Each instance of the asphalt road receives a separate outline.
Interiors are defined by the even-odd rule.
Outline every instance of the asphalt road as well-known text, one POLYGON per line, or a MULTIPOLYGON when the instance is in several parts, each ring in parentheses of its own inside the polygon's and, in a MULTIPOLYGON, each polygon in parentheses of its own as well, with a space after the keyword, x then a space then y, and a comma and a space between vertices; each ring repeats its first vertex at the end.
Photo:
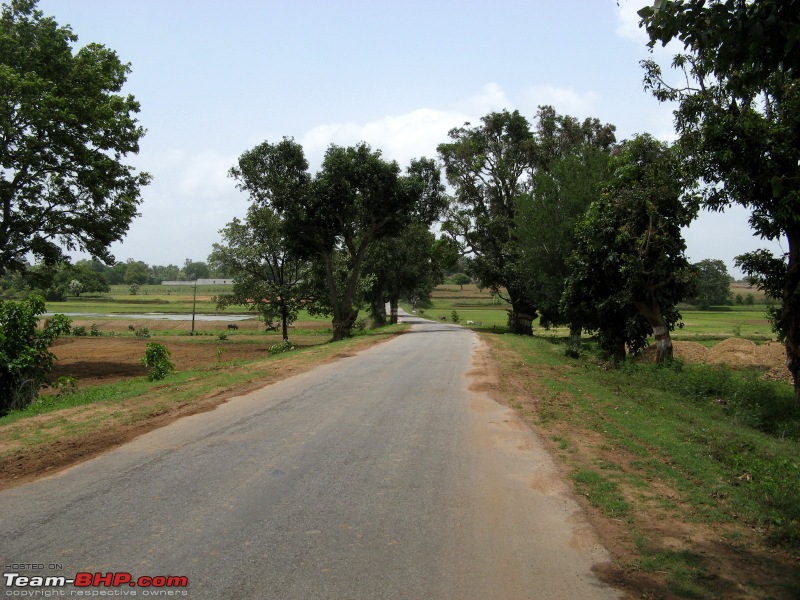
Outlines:
MULTIPOLYGON (((128 572, 135 576, 186 576, 190 585, 177 596, 198 599, 534 599, 618 598, 621 594, 595 579, 590 566, 609 560, 537 439, 510 411, 469 388, 472 355, 480 342, 475 334, 458 326, 416 320, 413 331, 355 356, 344 358, 147 434, 118 449, 49 478, 0 493, 0 555, 6 572, 70 576, 78 572, 128 572), (9 564, 45 564, 43 571, 8 570, 9 564)), ((144 588, 119 587, 90 590, 111 592, 142 597, 144 588)), ((64 597, 79 591, 68 585, 64 597)))

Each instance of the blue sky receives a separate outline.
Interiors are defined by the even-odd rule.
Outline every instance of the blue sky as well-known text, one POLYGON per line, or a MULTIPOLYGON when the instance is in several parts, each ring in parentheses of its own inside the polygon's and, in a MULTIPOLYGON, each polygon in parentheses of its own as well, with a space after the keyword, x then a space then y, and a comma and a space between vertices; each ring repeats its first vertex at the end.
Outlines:
MULTIPOLYGON (((241 153, 265 140, 276 141, 288 135, 302 143, 314 171, 330 143, 351 144, 363 140, 404 167, 413 156, 435 156, 436 145, 447 140, 447 130, 498 109, 518 110, 531 120, 540 104, 552 104, 559 113, 598 118, 616 126, 619 140, 644 131, 666 140, 674 139, 671 110, 643 91, 640 61, 649 55, 635 13, 647 0, 577 0, 407 1, 139 0, 39 0, 39 8, 62 24, 70 24, 82 43, 97 42, 114 49, 133 70, 124 89, 141 103, 140 123, 148 130, 138 155, 129 162, 155 176, 152 184, 144 189, 141 216, 134 221, 124 241, 111 247, 118 261, 132 258, 152 264, 182 264, 184 259, 205 260, 225 223, 244 214, 249 202, 226 174, 241 153)), ((761 246, 782 252, 780 244, 767 244, 751 235, 745 210, 739 209, 720 214, 705 214, 685 232, 690 260, 723 259, 733 274, 733 256, 761 246)), ((660 49, 655 55, 666 67, 671 53, 660 49)))

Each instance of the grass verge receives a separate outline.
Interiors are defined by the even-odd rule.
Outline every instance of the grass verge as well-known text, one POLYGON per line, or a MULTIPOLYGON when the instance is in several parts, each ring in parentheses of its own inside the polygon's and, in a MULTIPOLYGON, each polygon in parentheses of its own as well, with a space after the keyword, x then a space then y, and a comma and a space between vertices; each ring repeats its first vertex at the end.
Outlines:
POLYGON ((758 372, 732 370, 708 365, 686 365, 669 369, 641 363, 613 370, 590 355, 576 361, 563 357, 564 346, 559 339, 484 334, 498 365, 501 398, 520 412, 539 431, 565 467, 620 565, 608 578, 624 582, 643 597, 760 598, 796 598, 800 589, 800 416, 792 405, 792 389, 784 383, 761 380, 758 372))

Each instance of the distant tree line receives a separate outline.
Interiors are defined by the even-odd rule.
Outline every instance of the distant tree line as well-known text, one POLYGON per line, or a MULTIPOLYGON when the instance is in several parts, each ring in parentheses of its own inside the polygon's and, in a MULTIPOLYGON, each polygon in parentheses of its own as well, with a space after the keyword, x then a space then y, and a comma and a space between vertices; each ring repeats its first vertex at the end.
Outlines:
POLYGON ((175 265, 149 265, 142 261, 130 260, 109 266, 96 259, 82 259, 72 263, 62 261, 51 266, 43 262, 20 270, 7 270, 0 278, 0 297, 10 298, 40 295, 49 301, 59 301, 71 297, 109 293, 111 285, 149 285, 159 284, 163 281, 191 281, 208 278, 227 278, 229 274, 222 265, 209 266, 206 262, 199 262, 186 259, 182 268, 175 265))

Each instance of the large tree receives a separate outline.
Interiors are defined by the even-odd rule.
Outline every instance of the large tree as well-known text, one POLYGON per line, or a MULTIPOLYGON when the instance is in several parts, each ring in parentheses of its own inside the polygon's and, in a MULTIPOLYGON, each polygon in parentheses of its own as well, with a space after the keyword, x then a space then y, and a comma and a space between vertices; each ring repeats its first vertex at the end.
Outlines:
MULTIPOLYGON (((540 323, 546 327, 565 324, 570 325, 569 320, 561 309, 561 299, 569 269, 567 261, 575 245, 575 226, 588 207, 598 196, 609 175, 610 151, 588 143, 577 146, 563 156, 550 162, 549 168, 536 174, 530 200, 520 207, 517 223, 518 236, 521 244, 522 272, 526 285, 541 314, 540 323)), ((571 342, 576 349, 580 341, 581 326, 577 322, 571 329, 571 342)))
POLYGON ((761 253, 739 256, 740 265, 754 278, 763 280, 772 294, 778 295, 782 303, 774 322, 787 347, 787 366, 794 378, 796 403, 800 405, 800 85, 800 2, 796 0, 692 0, 659 2, 656 7, 647 7, 639 13, 651 39, 650 45, 678 40, 686 53, 676 56, 672 64, 683 72, 685 84, 674 86, 668 83, 656 61, 645 61, 645 83, 658 99, 676 101, 675 122, 682 149, 695 176, 705 183, 703 202, 708 208, 720 210, 734 202, 752 209, 750 221, 756 233, 769 240, 786 236, 789 252, 776 264, 761 253))
POLYGON ((268 205, 252 204, 248 210, 245 220, 234 219, 222 230, 223 244, 215 244, 209 262, 225 269, 234 276, 233 292, 218 297, 219 306, 236 305, 245 305, 260 312, 267 323, 280 321, 283 340, 288 340, 288 326, 297 319, 299 311, 308 299, 308 279, 310 272, 310 265, 307 261, 299 259, 287 244, 284 224, 280 216, 268 205))
POLYGON ((532 322, 537 316, 539 305, 534 288, 529 285, 529 258, 519 234, 520 216, 530 202, 539 175, 549 173, 557 161, 585 145, 606 150, 614 143, 614 126, 602 125, 597 119, 587 119, 581 122, 572 117, 559 115, 551 106, 539 107, 533 127, 518 111, 493 113, 482 118, 480 126, 472 126, 468 123, 449 132, 451 141, 437 147, 444 163, 448 180, 455 189, 455 205, 443 229, 463 242, 464 252, 473 255, 469 274, 475 277, 480 285, 489 289, 510 303, 509 324, 511 331, 524 334, 532 334, 532 322))
POLYGON ((325 155, 321 169, 314 177, 310 175, 302 147, 291 139, 285 138, 277 144, 263 143, 242 155, 231 173, 241 189, 248 192, 255 203, 268 203, 285 219, 288 242, 299 257, 315 261, 316 272, 322 280, 324 310, 332 315, 333 339, 339 340, 349 336, 358 314, 359 304, 367 287, 362 279, 362 270, 367 251, 376 240, 399 233, 414 220, 437 209, 443 196, 438 169, 433 161, 425 159, 414 160, 404 175, 396 162, 383 160, 380 151, 373 151, 365 142, 349 147, 331 145, 325 155))
POLYGON ((385 304, 389 303, 392 324, 397 322, 399 301, 403 297, 409 300, 414 305, 428 301, 435 286, 444 279, 437 259, 435 234, 430 232, 426 223, 415 223, 405 228, 400 235, 386 238, 376 241, 369 250, 365 264, 365 272, 373 278, 368 294, 371 314, 375 326, 385 325, 385 304))
POLYGON ((693 291, 693 271, 684 253, 686 247, 680 231, 695 218, 697 210, 693 201, 684 201, 684 183, 679 160, 673 148, 644 134, 622 144, 620 153, 612 162, 612 177, 600 197, 590 208, 578 228, 578 240, 571 263, 572 269, 564 299, 564 307, 577 323, 582 321, 585 328, 598 330, 607 339, 606 348, 617 359, 624 355, 624 343, 635 349, 643 344, 642 334, 654 333, 657 350, 657 362, 672 359, 671 329, 680 316, 674 307, 693 291), (636 323, 633 308, 647 325, 646 329, 636 323))
POLYGON ((36 0, 13 0, 10 5, 3 4, 0 19, 0 166, 0 270, 24 268, 26 254, 31 253, 50 265, 62 259, 63 248, 83 250, 112 264, 108 246, 124 237, 140 203, 140 188, 149 182, 149 174, 139 173, 122 161, 127 155, 139 152, 138 143, 144 132, 135 119, 140 107, 133 97, 119 94, 130 70, 111 49, 92 43, 73 53, 77 35, 36 10, 36 0))
POLYGON ((481 285, 504 297, 510 303, 509 326, 513 332, 527 334, 532 332, 532 321, 537 317, 537 309, 519 278, 519 246, 515 232, 515 220, 518 205, 527 192, 527 185, 536 152, 536 145, 529 121, 517 111, 505 111, 484 116, 480 125, 474 126, 468 123, 449 132, 450 142, 438 145, 438 151, 444 163, 447 179, 455 189, 455 206, 444 229, 464 242, 464 252, 474 254, 470 273, 481 285))
POLYGON ((730 287, 732 279, 728 273, 725 263, 720 260, 705 259, 693 265, 696 274, 695 295, 689 300, 704 309, 716 305, 724 304, 733 296, 730 287))

